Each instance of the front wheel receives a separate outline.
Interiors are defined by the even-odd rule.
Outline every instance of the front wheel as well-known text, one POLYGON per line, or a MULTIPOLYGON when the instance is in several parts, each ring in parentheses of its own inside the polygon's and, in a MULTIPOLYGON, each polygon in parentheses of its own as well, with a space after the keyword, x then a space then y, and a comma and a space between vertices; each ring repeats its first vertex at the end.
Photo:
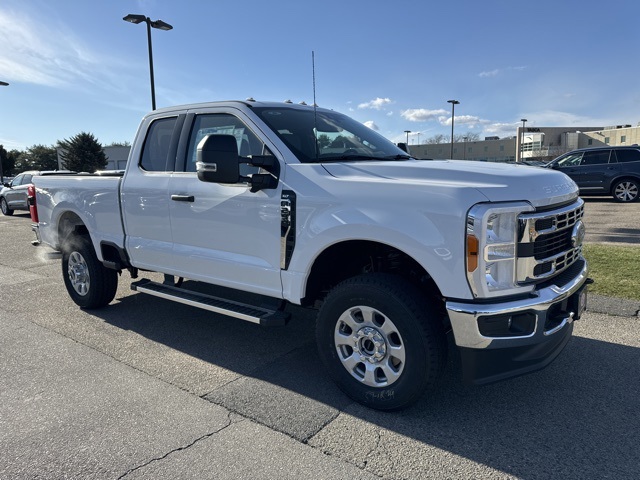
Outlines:
POLYGON ((320 355, 331 377, 346 394, 358 402, 375 409, 394 410, 404 408, 417 401, 429 387, 433 387, 441 375, 446 359, 446 346, 445 337, 437 311, 414 285, 400 277, 384 274, 370 274, 351 278, 338 285, 330 292, 318 314, 316 337, 320 355))
POLYGON ((9 216, 13 215, 13 210, 9 208, 8 204, 5 198, 3 197, 1 198, 0 199, 0 209, 5 216, 9 216))
POLYGON ((635 180, 629 179, 625 179, 616 183, 612 189, 613 195, 614 200, 618 202, 627 203, 638 201, 640 190, 639 182, 635 180))
POLYGON ((105 267, 98 259, 90 239, 87 235, 80 235, 71 238, 63 252, 62 263, 62 272, 65 285, 70 296, 77 305, 85 309, 99 308, 105 306, 111 302, 115 296, 118 284, 118 275, 116 271, 105 267))

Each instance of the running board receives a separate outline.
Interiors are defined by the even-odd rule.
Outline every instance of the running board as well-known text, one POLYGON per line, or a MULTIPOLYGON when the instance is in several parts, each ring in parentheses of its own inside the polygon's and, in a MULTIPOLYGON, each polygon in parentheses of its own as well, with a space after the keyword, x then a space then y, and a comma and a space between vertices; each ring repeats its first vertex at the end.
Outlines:
POLYGON ((289 319, 290 314, 280 310, 269 309, 220 298, 165 284, 154 282, 148 279, 143 279, 131 284, 132 290, 191 306, 258 324, 264 326, 284 326, 289 319))

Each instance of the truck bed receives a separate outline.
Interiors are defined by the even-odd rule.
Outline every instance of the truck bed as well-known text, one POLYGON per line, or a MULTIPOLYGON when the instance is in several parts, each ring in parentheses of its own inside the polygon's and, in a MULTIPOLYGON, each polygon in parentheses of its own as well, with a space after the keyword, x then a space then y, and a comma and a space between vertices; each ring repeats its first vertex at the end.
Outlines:
POLYGON ((119 193, 122 176, 118 171, 111 175, 88 175, 38 177, 34 179, 40 226, 40 236, 42 241, 55 249, 59 249, 64 238, 60 238, 65 222, 73 224, 79 219, 91 234, 91 239, 98 254, 100 256, 100 243, 104 241, 112 243, 120 247, 124 246, 124 233, 120 213, 119 193))

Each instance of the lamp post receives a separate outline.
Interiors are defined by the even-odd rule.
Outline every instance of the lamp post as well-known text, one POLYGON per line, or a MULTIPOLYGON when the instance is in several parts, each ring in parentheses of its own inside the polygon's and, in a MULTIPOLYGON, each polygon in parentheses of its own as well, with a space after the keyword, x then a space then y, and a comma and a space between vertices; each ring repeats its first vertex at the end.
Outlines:
POLYGON ((406 133, 406 143, 408 147, 409 144, 409 133, 412 133, 410 132, 412 131, 408 130, 403 131, 406 133))
MULTIPOLYGON (((0 187, 1 189, 4 183, 3 178, 4 174, 3 173, 3 169, 1 159, 0 162, 0 187)), ((0 86, 8 86, 9 84, 9 83, 2 81, 0 81, 0 86)))
POLYGON ((451 142, 450 159, 453 159, 453 154, 454 132, 454 117, 455 105, 460 103, 459 101, 455 100, 448 100, 447 103, 451 103, 452 104, 451 125, 451 142))
POLYGON ((522 124, 522 131, 520 149, 520 160, 518 161, 522 161, 523 157, 523 153, 524 151, 523 147, 525 130, 525 124, 527 121, 527 119, 523 118, 522 120, 521 118, 522 124))
POLYGON ((464 143, 463 160, 466 160, 466 143, 469 137, 465 136, 463 138, 464 143))
POLYGON ((156 109, 154 80, 153 57, 152 52, 151 29, 152 27, 158 29, 166 31, 170 30, 174 27, 160 20, 151 21, 150 18, 143 15, 133 14, 129 14, 122 19, 134 24, 145 22, 147 26, 148 47, 149 57, 151 92, 152 102, 152 110, 156 109))

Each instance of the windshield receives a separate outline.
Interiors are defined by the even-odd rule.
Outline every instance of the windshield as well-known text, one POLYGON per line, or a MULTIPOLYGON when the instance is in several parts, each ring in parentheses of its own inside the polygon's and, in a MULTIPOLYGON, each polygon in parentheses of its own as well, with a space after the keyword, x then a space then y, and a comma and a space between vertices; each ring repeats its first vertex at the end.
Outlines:
POLYGON ((322 110, 287 108, 275 108, 257 107, 253 109, 260 117, 278 136, 299 159, 303 163, 342 161, 398 160, 411 158, 408 154, 388 140, 364 125, 340 113, 322 110))

